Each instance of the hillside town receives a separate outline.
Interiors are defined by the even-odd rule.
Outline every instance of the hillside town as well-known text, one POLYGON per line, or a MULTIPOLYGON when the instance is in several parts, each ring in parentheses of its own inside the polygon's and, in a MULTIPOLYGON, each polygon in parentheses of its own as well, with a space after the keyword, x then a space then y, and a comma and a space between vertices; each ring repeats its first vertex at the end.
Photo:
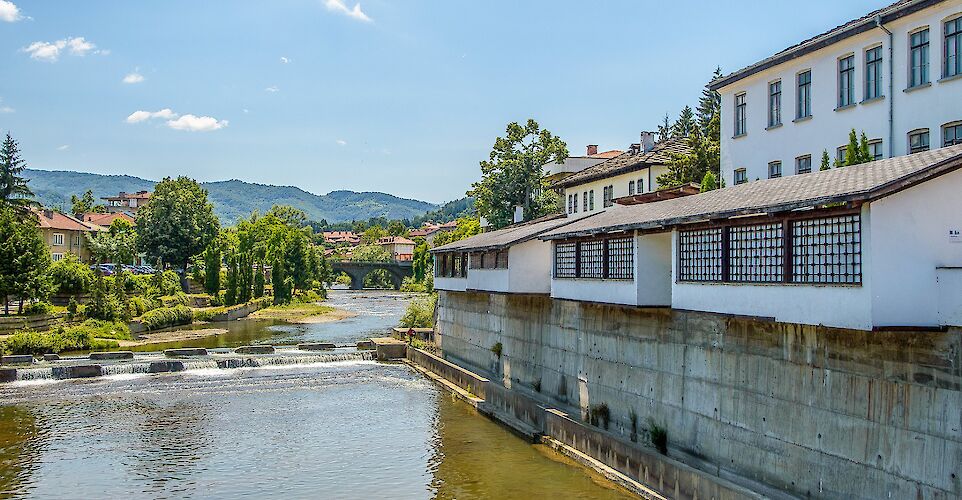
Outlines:
MULTIPOLYGON (((106 450, 90 460, 105 471, 105 495, 213 497, 312 497, 341 477, 344 487, 331 497, 368 498, 392 491, 400 498, 651 498, 655 499, 962 498, 962 196, 962 0, 897 0, 781 49, 759 38, 768 56, 731 72, 718 67, 675 117, 617 132, 585 119, 592 144, 572 145, 534 118, 506 123, 462 197, 441 205, 402 199, 422 211, 393 216, 389 209, 328 218, 302 198, 234 200, 229 213, 192 171, 138 188, 133 183, 54 190, 30 177, 30 152, 8 132, 0 150, 0 413, 0 496, 97 496, 74 464, 76 449, 106 450), (149 485, 117 465, 147 462, 149 485), (273 432, 270 444, 251 432, 273 432)), ((187 118, 166 109, 128 115, 127 124, 187 118)), ((328 12, 372 24, 361 8, 329 0, 328 12)), ((389 194, 351 192, 369 206, 389 194)))

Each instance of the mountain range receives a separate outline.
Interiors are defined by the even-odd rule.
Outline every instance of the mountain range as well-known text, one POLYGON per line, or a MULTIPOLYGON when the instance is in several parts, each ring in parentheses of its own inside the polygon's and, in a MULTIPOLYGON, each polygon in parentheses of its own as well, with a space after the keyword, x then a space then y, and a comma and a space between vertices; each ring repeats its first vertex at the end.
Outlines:
MULTIPOLYGON (((304 211, 310 219, 317 221, 325 220, 331 223, 358 220, 367 220, 373 217, 384 217, 388 219, 412 219, 438 209, 438 205, 422 201, 402 198, 381 192, 357 192, 344 190, 334 191, 324 195, 317 195, 292 186, 277 186, 252 183, 236 180, 201 183, 213 205, 215 213, 223 225, 232 225, 255 210, 263 213, 275 205, 289 205, 304 211)), ((71 195, 81 196, 87 189, 92 190, 95 198, 126 192, 131 193, 144 190, 152 191, 156 181, 125 175, 107 175, 67 171, 55 171, 28 169, 23 174, 38 201, 48 207, 60 207, 69 211, 71 195)))

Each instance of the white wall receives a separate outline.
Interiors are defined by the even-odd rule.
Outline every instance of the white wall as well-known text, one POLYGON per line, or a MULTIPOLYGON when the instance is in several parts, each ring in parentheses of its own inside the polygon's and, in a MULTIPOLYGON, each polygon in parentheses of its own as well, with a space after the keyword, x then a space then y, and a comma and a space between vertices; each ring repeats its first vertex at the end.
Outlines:
MULTIPOLYGON (((628 196, 629 182, 643 180, 644 194, 658 189, 657 177, 666 171, 667 167, 659 165, 653 167, 641 169, 637 171, 597 180, 566 188, 564 194, 565 209, 567 210, 567 195, 577 193, 579 204, 577 212, 570 215, 580 216, 604 210, 604 188, 609 185, 613 186, 614 198, 628 196), (594 190, 594 210, 584 211, 583 198, 585 193, 594 190)), ((635 194, 639 194, 636 187, 635 194)))
POLYGON ((636 252, 636 264, 635 269, 637 288, 637 305, 666 306, 671 305, 672 271, 672 233, 665 232, 656 234, 640 235, 635 238, 636 252))
POLYGON ((513 293, 539 293, 546 294, 550 292, 551 286, 552 255, 550 242, 534 239, 509 248, 509 291, 513 293))
POLYGON ((942 124, 962 120, 962 79, 941 81, 943 58, 943 21, 962 12, 962 0, 951 0, 897 20, 886 26, 894 34, 894 96, 889 92, 889 36, 877 28, 733 83, 722 89, 721 169, 727 185, 733 185, 733 170, 746 167, 749 181, 768 178, 768 162, 782 161, 782 176, 795 174, 795 157, 810 154, 813 160, 813 170, 817 170, 822 151, 827 150, 834 161, 836 148, 847 144, 849 131, 865 132, 869 139, 882 139, 884 156, 889 157, 889 129, 888 122, 889 100, 894 99, 894 156, 900 156, 908 153, 908 131, 929 127, 931 148, 942 146, 942 124), (865 95, 865 49, 883 43, 883 99, 837 111, 837 58, 855 53, 855 98, 860 104, 865 95), (930 87, 905 92, 908 83, 909 32, 927 25, 930 31, 930 87), (812 71, 812 118, 795 124, 796 74, 807 69, 812 71), (768 131, 768 82, 782 80, 782 126, 768 131), (745 91, 747 99, 747 135, 734 139, 734 95, 745 91))
POLYGON ((939 285, 936 267, 962 267, 962 234, 957 238, 949 238, 949 230, 962 231, 962 171, 955 171, 875 202, 871 203, 871 217, 873 276, 873 315, 876 326, 938 326, 940 295, 953 295, 962 298, 962 282, 945 280, 939 285))
POLYGON ((468 280, 465 278, 461 278, 439 277, 435 276, 434 281, 434 288, 438 290, 457 291, 465 291, 467 288, 467 284, 468 280))

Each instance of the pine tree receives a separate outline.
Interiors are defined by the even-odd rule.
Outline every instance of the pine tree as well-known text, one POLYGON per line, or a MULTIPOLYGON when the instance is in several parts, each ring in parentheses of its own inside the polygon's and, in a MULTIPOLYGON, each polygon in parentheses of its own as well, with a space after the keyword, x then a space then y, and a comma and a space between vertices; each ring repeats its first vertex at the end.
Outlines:
MULTIPOLYGON (((16 297, 27 300, 32 299, 45 299, 51 288, 48 270, 50 266, 50 252, 43 239, 32 214, 25 215, 18 210, 0 206, 0 299, 4 299, 4 312, 9 315, 9 298, 16 297)), ((23 299, 19 305, 22 311, 23 299)))
MULTIPOLYGON (((697 121, 703 135, 709 137, 713 137, 712 120, 721 113, 721 97, 719 93, 710 89, 710 83, 723 76, 720 67, 716 67, 711 79, 703 90, 696 109, 697 121)), ((717 137, 716 140, 721 140, 717 137)))
POLYGON ((700 192, 702 193, 718 189, 718 187, 715 175, 711 171, 707 171, 702 179, 700 192))
POLYGON ((32 199, 34 195, 27 185, 28 181, 21 176, 27 165, 20 155, 18 143, 7 133, 0 151, 0 205, 21 208, 39 205, 32 199))
POLYGON ((828 154, 827 150, 823 150, 819 171, 823 171, 831 169, 830 160, 829 154, 828 154))
POLYGON ((867 137, 864 131, 861 134, 859 145, 859 163, 865 163, 869 162, 874 161, 874 158, 870 151, 867 137))
POLYGON ((693 111, 690 106, 685 106, 681 112, 678 119, 672 126, 672 137, 687 137, 691 135, 697 127, 693 111))
POLYGON ((254 279, 253 294, 254 298, 260 298, 264 296, 265 290, 265 280, 263 264, 259 262, 256 265, 256 271, 254 275, 254 279))
POLYGON ((237 304, 237 288, 238 284, 237 267, 237 261, 236 256, 231 255, 228 259, 224 304, 228 306, 237 304))
POLYGON ((844 162, 839 166, 849 166, 861 163, 860 159, 858 139, 854 127, 849 134, 849 142, 846 151, 844 162))
POLYGON ((671 127, 670 122, 669 115, 666 113, 663 120, 663 124, 658 125, 658 129, 657 131, 659 138, 659 142, 667 139, 672 137, 671 127))

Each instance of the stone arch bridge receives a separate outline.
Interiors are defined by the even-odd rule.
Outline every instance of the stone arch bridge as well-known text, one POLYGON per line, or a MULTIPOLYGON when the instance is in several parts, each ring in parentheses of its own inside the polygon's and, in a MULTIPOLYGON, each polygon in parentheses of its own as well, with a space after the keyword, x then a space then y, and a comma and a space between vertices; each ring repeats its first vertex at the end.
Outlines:
POLYGON ((342 272, 348 275, 351 280, 350 288, 356 290, 363 289, 365 279, 369 273, 378 270, 382 270, 386 271, 395 289, 399 289, 402 283, 403 277, 413 276, 413 265, 412 261, 403 261, 392 260, 388 261, 330 261, 332 271, 336 274, 342 272))

